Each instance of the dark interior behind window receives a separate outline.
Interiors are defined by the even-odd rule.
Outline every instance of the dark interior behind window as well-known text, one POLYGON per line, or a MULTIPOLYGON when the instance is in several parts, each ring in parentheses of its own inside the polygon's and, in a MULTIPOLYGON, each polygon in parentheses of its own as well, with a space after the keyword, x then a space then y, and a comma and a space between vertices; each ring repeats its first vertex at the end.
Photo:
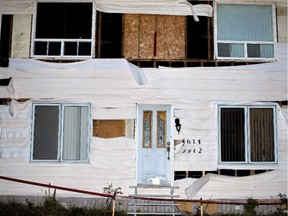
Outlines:
POLYGON ((92 14, 92 3, 38 3, 37 7, 36 38, 60 38, 87 39, 91 38, 92 14))

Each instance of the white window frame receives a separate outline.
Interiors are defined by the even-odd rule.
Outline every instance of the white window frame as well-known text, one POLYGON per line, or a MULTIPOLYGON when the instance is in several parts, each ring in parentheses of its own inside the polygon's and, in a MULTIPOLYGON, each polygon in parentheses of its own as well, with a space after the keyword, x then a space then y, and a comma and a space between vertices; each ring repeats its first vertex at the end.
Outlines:
POLYGON ((32 107, 32 123, 31 136, 31 140, 30 161, 35 162, 56 162, 71 163, 69 162, 85 163, 90 162, 90 155, 91 147, 90 149, 91 125, 91 106, 90 104, 72 103, 33 103, 32 107), (87 130, 88 128, 87 135, 87 159, 83 160, 66 160, 62 159, 63 147, 64 146, 63 141, 63 134, 64 108, 69 106, 86 107, 88 108, 88 113, 87 130), (58 125, 59 127, 58 129, 57 158, 56 160, 42 159, 38 160, 33 158, 34 140, 35 115, 35 107, 38 106, 44 106, 59 107, 59 121, 58 125))
POLYGON ((56 59, 90 59, 95 57, 95 53, 96 43, 95 45, 96 37, 96 0, 82 0, 84 1, 76 0, 35 0, 34 5, 33 17, 32 24, 32 38, 30 50, 31 56, 32 58, 51 59, 51 58, 56 59), (58 3, 56 2, 63 3, 92 3, 92 18, 91 35, 91 39, 59 39, 55 38, 51 39, 36 39, 36 30, 37 22, 36 24, 37 18, 37 7, 38 3, 58 3), (91 44, 91 55, 80 55, 82 56, 76 55, 64 55, 64 43, 66 42, 77 42, 77 47, 79 47, 79 43, 82 42, 90 42, 91 44), (60 42, 61 44, 61 54, 59 55, 36 55, 34 54, 35 42, 37 42, 38 41, 42 41, 47 42, 47 48, 48 50, 49 42, 60 42))
POLYGON ((265 4, 249 3, 234 2, 224 3, 218 3, 214 2, 214 54, 214 58, 217 59, 222 60, 220 59, 227 60, 262 60, 271 61, 277 59, 276 53, 277 49, 276 45, 277 43, 276 19, 276 8, 274 3, 270 4, 269 3, 265 4), (272 28, 273 34, 273 41, 269 42, 265 41, 238 41, 222 40, 218 40, 218 36, 217 15, 217 5, 225 5, 223 4, 230 5, 236 4, 238 5, 242 4, 243 5, 267 5, 272 7, 272 16, 273 22, 272 20, 273 30, 272 28), (273 45, 274 49, 274 57, 272 58, 264 58, 258 57, 260 58, 252 57, 248 57, 247 48, 247 44, 269 44, 273 45), (243 44, 244 46, 244 57, 222 57, 218 56, 218 43, 237 44, 243 44))
POLYGON ((277 118, 276 105, 228 105, 224 104, 226 105, 218 105, 218 162, 220 165, 223 164, 230 164, 234 165, 238 164, 255 165, 264 164, 268 165, 273 164, 278 164, 278 153, 277 132, 277 118), (268 108, 273 109, 273 114, 274 120, 273 118, 274 126, 274 152, 275 160, 270 162, 255 162, 251 161, 250 142, 250 114, 249 109, 252 108, 268 108), (245 138, 244 136, 245 144, 245 161, 228 161, 223 162, 221 161, 222 157, 221 152, 221 108, 240 108, 244 109, 244 132, 245 138))

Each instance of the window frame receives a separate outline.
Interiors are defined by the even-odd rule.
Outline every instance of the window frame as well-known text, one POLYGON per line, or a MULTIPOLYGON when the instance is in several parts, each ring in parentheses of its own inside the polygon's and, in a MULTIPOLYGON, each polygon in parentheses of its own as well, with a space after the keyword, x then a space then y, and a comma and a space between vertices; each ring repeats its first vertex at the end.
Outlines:
POLYGON ((90 155, 91 149, 90 145, 91 139, 91 104, 83 103, 45 103, 37 102, 32 104, 32 114, 31 119, 32 123, 31 128, 31 139, 30 160, 32 162, 46 162, 73 163, 86 163, 90 162, 90 155), (83 160, 79 159, 80 160, 67 160, 63 159, 63 149, 64 145, 63 136, 64 131, 63 127, 64 123, 64 111, 65 107, 69 107, 70 106, 83 107, 87 107, 88 109, 87 120, 87 153, 87 158, 83 160), (36 111, 35 108, 36 106, 57 107, 59 108, 58 112, 58 118, 59 116, 58 123, 58 131, 57 154, 57 158, 56 160, 52 159, 35 159, 33 158, 34 148, 34 142, 35 120, 35 115, 36 111))
POLYGON ((278 152, 277 131, 277 110, 276 105, 232 105, 220 104, 222 105, 218 105, 217 116, 218 114, 218 164, 223 165, 234 165, 238 164, 247 165, 260 165, 264 164, 265 165, 278 164, 278 152), (250 139, 250 130, 251 132, 250 123, 250 111, 248 111, 252 108, 268 108, 273 110, 274 140, 274 154, 275 160, 273 161, 258 161, 260 162, 255 161, 251 161, 250 139), (245 161, 222 161, 221 148, 221 108, 240 108, 244 109, 244 136, 245 157, 245 161))
POLYGON ((276 14, 276 8, 275 3, 243 3, 239 2, 219 3, 214 2, 214 53, 214 57, 215 59, 224 60, 262 60, 271 61, 277 59, 277 52, 276 54, 277 48, 277 35, 276 14), (219 5, 248 5, 271 6, 272 14, 272 27, 273 41, 249 41, 223 40, 218 40, 218 28, 217 21, 218 23, 217 15, 218 17, 217 10, 217 6, 219 5), (218 45, 219 43, 232 44, 243 44, 244 51, 244 57, 222 57, 218 55, 218 45), (248 57, 248 44, 251 45, 257 44, 262 45, 270 44, 273 45, 273 57, 271 58, 259 57, 248 57))
MULTIPOLYGON (((65 1, 57 0, 36 0, 34 6, 32 22, 32 33, 30 51, 30 57, 32 58, 45 59, 71 59, 90 59, 95 58, 96 40, 95 41, 96 35, 96 1, 94 0, 84 0, 82 1, 78 0, 72 1, 74 0, 63 0, 65 1), (64 55, 64 47, 63 47, 65 42, 72 42, 77 43, 77 47, 79 46, 79 41, 77 42, 77 39, 58 39, 47 39, 46 40, 48 42, 54 42, 61 43, 61 51, 60 55, 35 55, 35 43, 37 40, 36 36, 37 18, 37 9, 38 3, 91 3, 92 5, 91 30, 91 38, 89 39, 83 39, 81 40, 85 43, 89 42, 91 45, 91 54, 89 55, 64 55)), ((41 41, 45 39, 38 39, 41 41)))

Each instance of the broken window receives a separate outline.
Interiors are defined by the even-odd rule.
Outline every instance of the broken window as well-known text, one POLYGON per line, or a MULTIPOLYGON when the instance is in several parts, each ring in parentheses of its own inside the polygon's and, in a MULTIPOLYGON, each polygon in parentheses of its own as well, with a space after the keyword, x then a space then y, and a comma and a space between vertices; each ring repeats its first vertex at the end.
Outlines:
POLYGON ((84 161, 82 162, 88 161, 89 139, 89 123, 90 109, 88 105, 79 105, 57 104, 33 104, 33 137, 32 160, 35 161, 84 161))
POLYGON ((38 3, 37 6, 36 27, 34 39, 34 48, 32 52, 34 56, 51 57, 92 57, 93 42, 92 37, 93 31, 92 16, 93 12, 92 7, 92 3, 38 3))
POLYGON ((276 41, 275 18, 275 9, 274 5, 261 5, 223 4, 217 4, 216 10, 217 34, 215 35, 216 41, 216 57, 220 59, 268 59, 274 59, 274 50, 276 41))
POLYGON ((276 155, 275 114, 275 106, 269 106, 265 107, 247 106, 231 107, 221 106, 219 116, 220 114, 220 162, 235 162, 244 163, 267 162, 276 162, 276 155))

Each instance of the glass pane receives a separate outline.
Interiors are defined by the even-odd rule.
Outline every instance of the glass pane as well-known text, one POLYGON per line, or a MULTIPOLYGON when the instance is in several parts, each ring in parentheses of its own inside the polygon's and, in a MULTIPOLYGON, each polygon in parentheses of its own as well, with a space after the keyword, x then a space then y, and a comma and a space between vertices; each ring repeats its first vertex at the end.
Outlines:
POLYGON ((33 157, 34 160, 57 160, 58 151, 59 121, 59 106, 35 106, 34 127, 34 134, 33 157))
POLYGON ((152 111, 144 111, 143 114, 143 138, 142 147, 145 148, 152 148, 152 111))
POLYGON ((63 147, 62 160, 88 160, 88 114, 89 110, 88 107, 72 106, 65 106, 64 110, 63 131, 63 147))
POLYGON ((80 42, 79 45, 79 49, 78 54, 79 56, 83 55, 90 56, 91 54, 91 43, 89 42, 80 42))
POLYGON ((48 55, 57 55, 57 56, 61 55, 61 42, 48 42, 49 44, 48 55))
POLYGON ((157 147, 160 148, 166 148, 166 111, 158 111, 157 114, 157 147))
POLYGON ((248 57, 249 57, 253 58, 251 57, 257 58, 261 57, 260 44, 247 44, 247 50, 248 54, 247 52, 248 57))
POLYGON ((64 48, 64 55, 75 55, 73 56, 77 55, 77 42, 65 42, 64 45, 65 43, 64 48))
POLYGON ((273 28, 272 9, 272 5, 258 5, 224 4, 217 4, 217 24, 218 40, 225 40, 248 41, 273 41, 273 28))
POLYGON ((244 44, 237 44, 233 43, 232 45, 231 43, 231 53, 232 57, 244 57, 244 44))
POLYGON ((231 57, 230 50, 230 44, 228 43, 218 43, 218 56, 221 57, 231 57))
POLYGON ((34 53, 36 55, 47 55, 47 43, 49 42, 35 42, 34 50, 35 48, 34 53))
POLYGON ((244 112, 244 108, 221 108, 221 162, 245 162, 245 130, 244 125, 245 121, 244 112))
POLYGON ((274 58, 274 45, 270 44, 261 44, 260 47, 261 53, 261 57, 264 58, 274 58))
POLYGON ((275 154, 274 131, 274 113, 272 108, 250 108, 250 144, 251 162, 275 162, 275 154))

